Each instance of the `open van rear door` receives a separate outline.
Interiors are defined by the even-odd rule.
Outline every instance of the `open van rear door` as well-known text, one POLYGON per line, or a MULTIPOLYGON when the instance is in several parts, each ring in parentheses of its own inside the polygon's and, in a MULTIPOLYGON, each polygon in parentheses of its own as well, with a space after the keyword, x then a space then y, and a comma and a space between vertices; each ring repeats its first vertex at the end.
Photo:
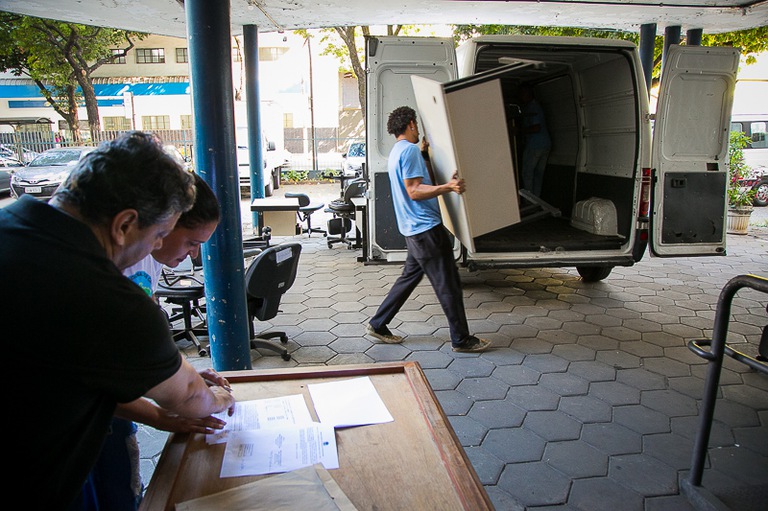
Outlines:
POLYGON ((657 256, 725 255, 726 168, 731 111, 740 54, 737 48, 684 46, 672 45, 665 59, 653 137, 653 163, 655 174, 652 202, 651 229, 651 251, 657 256))
POLYGON ((367 171, 369 182, 368 220, 370 237, 369 250, 371 259, 385 258, 389 261, 404 260, 406 255, 404 238, 399 232, 396 224, 387 169, 388 155, 396 140, 386 129, 389 113, 397 107, 405 105, 417 108, 416 100, 411 81, 411 75, 424 76, 441 83, 455 79, 457 71, 454 44, 452 38, 415 38, 390 36, 386 37, 371 37, 366 40, 366 111, 367 171))

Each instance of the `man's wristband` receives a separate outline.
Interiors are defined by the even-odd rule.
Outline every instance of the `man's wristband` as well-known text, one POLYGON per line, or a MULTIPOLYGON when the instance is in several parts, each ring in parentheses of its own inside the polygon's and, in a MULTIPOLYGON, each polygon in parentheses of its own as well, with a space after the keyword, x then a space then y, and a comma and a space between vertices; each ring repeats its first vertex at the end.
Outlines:
POLYGON ((430 158, 428 150, 422 150, 421 153, 424 160, 428 162, 430 161, 430 158))

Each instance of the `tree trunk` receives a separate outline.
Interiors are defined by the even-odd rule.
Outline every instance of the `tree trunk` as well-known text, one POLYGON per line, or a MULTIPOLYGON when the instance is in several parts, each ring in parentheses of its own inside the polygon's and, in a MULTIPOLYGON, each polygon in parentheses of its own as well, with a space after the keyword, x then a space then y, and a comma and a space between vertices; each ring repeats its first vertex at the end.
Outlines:
MULTIPOLYGON (((355 37, 355 26, 348 26, 346 27, 335 27, 337 32, 345 43, 348 49, 353 71, 356 76, 358 84, 358 93, 363 121, 365 120, 366 112, 366 86, 365 73, 357 51, 355 37)), ((362 27, 365 34, 368 27, 362 27)))
POLYGON ((77 79, 83 94, 88 118, 88 122, 92 140, 95 140, 100 131, 100 120, 97 99, 91 79, 84 70, 75 70, 76 74, 79 75, 77 79))

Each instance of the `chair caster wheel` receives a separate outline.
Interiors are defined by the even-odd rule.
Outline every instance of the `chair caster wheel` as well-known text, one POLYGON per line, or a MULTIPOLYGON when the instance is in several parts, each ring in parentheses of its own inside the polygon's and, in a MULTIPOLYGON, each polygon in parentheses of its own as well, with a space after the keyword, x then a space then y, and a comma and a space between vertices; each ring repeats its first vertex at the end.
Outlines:
POLYGON ((327 243, 327 246, 329 249, 332 248, 333 244, 332 246, 332 243, 327 243))
POLYGON ((200 357, 204 357, 208 354, 206 349, 200 349, 198 352, 198 353, 200 357))
POLYGON ((291 359, 291 355, 287 353, 285 353, 281 354, 281 356, 284 361, 289 361, 291 359))

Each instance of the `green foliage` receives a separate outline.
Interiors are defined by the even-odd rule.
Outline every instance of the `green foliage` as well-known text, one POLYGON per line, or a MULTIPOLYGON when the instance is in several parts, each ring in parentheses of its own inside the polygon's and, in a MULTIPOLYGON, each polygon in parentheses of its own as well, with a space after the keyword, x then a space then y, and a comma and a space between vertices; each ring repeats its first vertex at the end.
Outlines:
POLYGON ((740 185, 739 180, 748 177, 751 170, 744 160, 743 150, 751 140, 743 132, 737 131, 731 131, 729 138, 728 175, 727 195, 729 207, 738 208, 752 205, 755 197, 756 191, 748 188, 744 188, 740 185))
POLYGON ((702 45, 707 46, 731 46, 740 48, 742 54, 745 58, 746 64, 754 64, 756 61, 756 54, 763 52, 768 51, 768 27, 759 27, 753 29, 726 33, 702 36, 702 45))
POLYGON ((286 181, 295 183, 308 180, 308 171, 303 171, 291 169, 282 172, 282 179, 286 181))
POLYGON ((89 123, 98 123, 98 111, 90 74, 103 64, 113 59, 112 48, 127 51, 132 48, 134 39, 142 39, 144 35, 126 31, 61 22, 25 16, 0 11, 0 70, 10 72, 18 76, 26 75, 36 83, 42 95, 60 115, 65 118, 72 128, 76 128, 78 103, 84 98, 89 116, 89 123))

